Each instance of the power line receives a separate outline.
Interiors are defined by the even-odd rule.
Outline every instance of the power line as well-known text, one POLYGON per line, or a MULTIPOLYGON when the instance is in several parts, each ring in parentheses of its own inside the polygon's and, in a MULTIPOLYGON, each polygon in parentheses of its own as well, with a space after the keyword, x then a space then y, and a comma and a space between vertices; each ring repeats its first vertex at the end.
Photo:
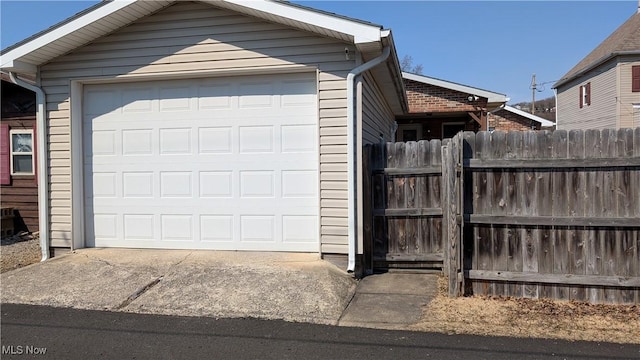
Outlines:
POLYGON ((535 73, 533 74, 532 75, 532 79, 531 83, 530 88, 532 91, 532 99, 531 114, 534 115, 535 113, 535 95, 536 91, 541 92, 547 89, 544 86, 544 85, 558 81, 558 80, 542 82, 543 83, 536 83, 536 77, 535 73), (540 86, 543 89, 538 90, 540 86))

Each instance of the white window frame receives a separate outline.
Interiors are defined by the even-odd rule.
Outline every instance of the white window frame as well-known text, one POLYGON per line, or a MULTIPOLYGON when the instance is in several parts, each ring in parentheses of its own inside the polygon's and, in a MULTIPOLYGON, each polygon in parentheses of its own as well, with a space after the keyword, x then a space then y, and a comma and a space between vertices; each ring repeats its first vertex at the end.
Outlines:
POLYGON ((18 175, 16 176, 25 175, 34 175, 35 173, 34 150, 33 152, 35 142, 33 129, 11 129, 9 133, 10 147, 10 159, 11 175, 18 175), (32 152, 14 152, 13 141, 13 134, 27 134, 31 135, 32 143, 32 152), (32 164, 30 173, 24 172, 15 172, 14 167, 14 155, 30 155, 32 164))
POLYGON ((398 124, 398 128, 396 130, 397 132, 398 142, 405 142, 404 138, 403 137, 403 131, 405 130, 409 130, 416 131, 416 136, 417 140, 416 141, 422 140, 422 124, 418 123, 411 123, 409 124, 398 124))
POLYGON ((632 118, 632 122, 631 126, 632 128, 635 127, 640 126, 640 103, 633 103, 632 106, 633 111, 632 118))
POLYGON ((588 95, 588 88, 587 84, 585 84, 581 86, 582 88, 582 101, 583 107, 586 107, 590 105, 587 101, 590 95, 589 93, 588 95))

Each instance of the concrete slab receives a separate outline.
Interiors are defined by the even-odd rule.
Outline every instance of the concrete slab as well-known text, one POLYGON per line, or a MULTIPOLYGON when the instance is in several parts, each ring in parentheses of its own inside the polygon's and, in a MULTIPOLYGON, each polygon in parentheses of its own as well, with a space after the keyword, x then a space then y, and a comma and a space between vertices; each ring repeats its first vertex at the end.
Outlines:
POLYGON ((407 324, 415 323, 420 320, 421 315, 421 311, 415 311, 428 303, 428 298, 420 295, 392 294, 367 294, 357 293, 342 318, 340 323, 347 326, 366 323, 407 324))
POLYGON ((339 326, 352 326, 391 329, 406 329, 408 325, 414 324, 420 320, 422 315, 422 308, 430 302, 437 294, 437 275, 416 273, 386 273, 367 276, 359 282, 354 298, 343 314, 339 322, 339 326))
POLYGON ((90 309, 196 316, 235 317, 252 317, 335 324, 353 296, 356 286, 355 279, 322 259, 316 254, 157 250, 125 249, 83 249, 51 260, 2 274, 0 278, 0 300, 4 303, 19 303, 90 309))
POLYGON ((437 276, 430 274, 402 273, 384 273, 368 276, 361 280, 358 286, 358 293, 381 294, 387 294, 391 293, 396 294, 419 295, 434 295, 437 290, 437 276))
POLYGON ((180 264, 179 271, 171 271, 159 283, 128 306, 125 311, 145 313, 224 317, 250 317, 331 324, 336 324, 352 296, 355 289, 355 282, 351 277, 315 256, 311 257, 307 254, 286 254, 258 256, 254 253, 250 254, 233 253, 226 262, 211 262, 211 257, 199 252, 195 252, 180 264), (243 262, 236 257, 241 255, 243 262))
MULTIPOLYGON (((59 257, 2 274, 0 278, 1 291, 0 296, 1 303, 17 303, 86 309, 107 310, 116 309, 125 299, 139 288, 159 277, 163 274, 162 263, 145 261, 136 266, 125 266, 126 262, 131 258, 130 254, 121 253, 122 257, 100 256, 94 251, 83 252, 59 257)), ((175 260, 166 258, 167 267, 175 260)))

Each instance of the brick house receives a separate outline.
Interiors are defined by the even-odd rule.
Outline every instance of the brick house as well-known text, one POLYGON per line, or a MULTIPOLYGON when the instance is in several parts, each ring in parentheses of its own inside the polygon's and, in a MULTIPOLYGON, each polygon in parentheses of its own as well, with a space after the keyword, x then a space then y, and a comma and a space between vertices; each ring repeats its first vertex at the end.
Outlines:
POLYGON ((396 141, 411 141, 450 138, 461 130, 476 131, 488 129, 487 122, 487 114, 501 107, 509 100, 506 95, 430 77, 403 72, 403 78, 408 102, 409 112, 396 118, 398 125, 396 136, 396 141))
POLYGON ((503 107, 488 113, 488 130, 517 131, 552 129, 555 127, 555 123, 545 119, 510 106, 505 106, 503 107))

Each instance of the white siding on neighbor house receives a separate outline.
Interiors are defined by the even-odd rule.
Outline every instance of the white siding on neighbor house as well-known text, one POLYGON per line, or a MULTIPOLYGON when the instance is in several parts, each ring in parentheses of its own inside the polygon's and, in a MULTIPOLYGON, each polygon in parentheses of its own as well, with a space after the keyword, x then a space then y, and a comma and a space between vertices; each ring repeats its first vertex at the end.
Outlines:
POLYGON ((617 65, 618 87, 619 100, 617 105, 617 111, 619 119, 618 126, 620 128, 632 128, 640 126, 640 122, 637 120, 634 121, 634 114, 637 119, 639 109, 634 109, 634 104, 640 105, 640 92, 632 92, 632 66, 640 66, 640 60, 638 56, 632 57, 629 56, 625 57, 620 57, 617 65))
POLYGON ((613 60, 587 73, 581 77, 559 87, 557 98, 557 129, 571 130, 574 129, 596 129, 616 127, 617 123, 616 109, 617 107, 616 64, 613 60), (591 82, 591 104, 580 107, 580 86, 591 82))
POLYGON ((47 114, 49 122, 50 166, 51 245, 55 247, 71 247, 71 164, 70 141, 70 80, 86 78, 111 78, 132 74, 185 74, 180 78, 188 78, 188 73, 215 70, 254 70, 255 73, 269 73, 268 68, 305 65, 318 68, 319 127, 320 139, 321 237, 322 251, 326 253, 347 253, 346 221, 347 211, 346 182, 346 74, 356 65, 354 60, 345 60, 345 47, 355 53, 352 45, 245 16, 204 4, 189 2, 179 2, 45 65, 41 69, 41 83, 47 95, 47 114))

